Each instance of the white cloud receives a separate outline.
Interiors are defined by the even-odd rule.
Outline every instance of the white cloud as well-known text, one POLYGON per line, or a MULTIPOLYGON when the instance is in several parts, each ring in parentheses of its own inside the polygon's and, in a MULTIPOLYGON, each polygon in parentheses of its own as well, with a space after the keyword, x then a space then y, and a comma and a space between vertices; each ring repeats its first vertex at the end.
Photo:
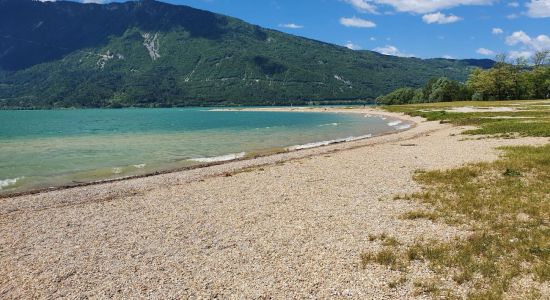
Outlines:
POLYGON ((399 56, 402 57, 411 57, 415 55, 406 53, 400 51, 397 47, 389 45, 387 45, 383 47, 378 47, 373 49, 373 51, 375 51, 385 55, 399 56))
POLYGON ((103 0, 84 0, 81 2, 85 3, 89 3, 102 4, 106 1, 103 0))
POLYGON ((443 55, 442 57, 446 59, 454 59, 454 57, 450 55, 443 55))
POLYGON ((435 12, 437 13, 425 14, 422 18, 422 19, 425 23, 430 24, 434 23, 441 24, 447 24, 456 22, 460 20, 461 20, 461 18, 454 15, 448 15, 448 16, 440 12, 435 12))
POLYGON ((477 53, 481 55, 487 56, 491 56, 495 55, 495 52, 489 49, 485 48, 479 48, 476 50, 476 54, 477 53))
POLYGON ((368 28, 372 28, 377 26, 374 22, 359 18, 355 17, 349 18, 344 18, 344 17, 340 19, 340 23, 345 26, 348 27, 368 28))
POLYGON ((493 28, 492 30, 492 34, 496 35, 503 34, 503 30, 500 28, 493 28))
POLYGON ((305 26, 294 24, 296 23, 289 23, 287 24, 279 24, 279 27, 291 29, 300 29, 304 27, 305 26))
POLYGON ((509 2, 507 5, 510 7, 517 7, 515 8, 519 7, 519 3, 517 2, 509 2))
POLYGON ((526 4, 526 5, 528 9, 527 14, 529 17, 536 18, 545 18, 550 17, 550 0, 531 0, 531 1, 526 4))
POLYGON ((550 49, 550 38, 546 35, 540 35, 536 37, 531 37, 522 31, 517 31, 511 35, 506 38, 506 44, 511 45, 509 46, 521 45, 524 49, 533 51, 538 51, 550 49))
POLYGON ((369 40, 372 41, 376 41, 376 38, 374 37, 370 37, 369 40))
POLYGON ((367 12, 375 14, 377 13, 376 8, 373 4, 370 3, 366 0, 343 0, 346 2, 350 4, 358 10, 363 12, 367 12))
POLYGON ((360 50, 362 49, 359 45, 352 43, 354 42, 348 41, 344 46, 349 49, 354 50, 360 50))
POLYGON ((519 17, 517 14, 510 14, 506 16, 506 18, 512 20, 510 19, 515 19, 519 17))
POLYGON ((530 51, 510 51, 508 55, 509 58, 513 60, 520 58, 528 59, 532 57, 534 53, 530 51))
POLYGON ((375 13, 378 5, 385 5, 393 7, 397 12, 407 12, 423 14, 429 13, 464 5, 490 5, 498 0, 343 0, 352 5, 357 9, 361 11, 375 13))

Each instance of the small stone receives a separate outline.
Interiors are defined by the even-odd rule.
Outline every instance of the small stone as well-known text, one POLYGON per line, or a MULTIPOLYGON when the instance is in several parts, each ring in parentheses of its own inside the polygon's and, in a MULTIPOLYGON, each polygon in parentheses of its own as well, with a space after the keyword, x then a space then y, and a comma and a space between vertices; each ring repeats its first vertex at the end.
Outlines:
POLYGON ((516 219, 520 222, 527 222, 531 220, 529 219, 531 219, 529 215, 525 213, 518 213, 516 217, 516 219))

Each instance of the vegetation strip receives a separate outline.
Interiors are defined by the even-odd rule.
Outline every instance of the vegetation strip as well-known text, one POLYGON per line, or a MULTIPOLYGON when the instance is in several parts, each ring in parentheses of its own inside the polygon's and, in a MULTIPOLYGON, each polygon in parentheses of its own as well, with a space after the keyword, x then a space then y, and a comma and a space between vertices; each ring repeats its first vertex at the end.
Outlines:
MULTIPOLYGON (((501 159, 491 163, 478 163, 451 170, 418 171, 413 178, 424 186, 424 191, 415 194, 395 197, 396 199, 418 201, 429 205, 433 210, 407 212, 401 216, 405 219, 426 219, 445 222, 449 224, 466 226, 472 233, 468 238, 457 238, 449 242, 419 240, 412 244, 403 246, 396 242, 384 244, 384 248, 378 252, 361 254, 362 265, 366 268, 371 264, 380 264, 405 273, 413 261, 428 261, 431 270, 441 278, 451 278, 456 286, 468 287, 465 296, 445 287, 445 283, 432 280, 415 284, 419 293, 427 293, 435 296, 456 297, 466 297, 470 299, 500 299, 506 296, 518 296, 536 298, 542 298, 541 289, 550 282, 550 145, 537 147, 528 146, 502 148, 504 153, 501 159), (527 287, 516 288, 519 281, 528 282, 527 287)), ((466 131, 465 134, 495 134, 499 137, 506 136, 512 138, 517 135, 532 136, 550 136, 550 124, 547 119, 550 112, 546 102, 495 102, 489 103, 473 102, 468 104, 475 107, 488 104, 494 107, 516 107, 517 111, 502 113, 444 113, 465 103, 443 103, 423 105, 393 106, 386 109, 396 112, 400 111, 415 116, 463 125, 478 125, 479 129, 466 131), (487 118, 498 116, 514 117, 516 113, 535 121, 526 124, 520 119, 509 119, 487 118)), ((384 242, 392 237, 383 237, 384 242)), ((394 287, 400 283, 391 282, 394 287)))
POLYGON ((544 50, 536 53, 531 57, 531 61, 522 57, 511 62, 505 55, 497 56, 495 65, 489 69, 476 68, 468 75, 468 80, 464 83, 444 77, 432 78, 421 88, 406 87, 400 88, 384 96, 376 98, 377 103, 391 105, 426 102, 431 103, 436 102, 464 100, 513 100, 536 99, 550 99, 550 50, 544 50))

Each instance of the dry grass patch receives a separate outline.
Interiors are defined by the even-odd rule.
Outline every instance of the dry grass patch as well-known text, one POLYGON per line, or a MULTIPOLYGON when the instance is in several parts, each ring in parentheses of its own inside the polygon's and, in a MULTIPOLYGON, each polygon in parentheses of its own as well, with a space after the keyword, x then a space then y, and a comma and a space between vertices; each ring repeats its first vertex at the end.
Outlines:
MULTIPOLYGON (((420 241, 407 247, 405 256, 409 261, 420 260, 429 262, 431 270, 443 276, 451 276, 457 285, 467 284, 473 287, 468 294, 469 299, 501 299, 507 295, 511 283, 520 277, 531 276, 540 284, 549 284, 550 278, 550 145, 539 147, 523 147, 505 148, 505 155, 500 161, 465 166, 454 170, 419 173, 414 178, 426 187, 425 191, 412 195, 414 199, 432 205, 434 212, 430 217, 439 218, 451 224, 467 224, 473 233, 466 239, 456 239, 450 242, 420 241)), ((411 212, 405 215, 409 218, 424 217, 423 212, 411 212)), ((521 296, 531 294, 532 289, 527 288, 521 296)))
POLYGON ((409 220, 426 219, 432 221, 436 221, 438 217, 437 213, 426 211, 420 210, 416 210, 414 211, 410 211, 405 213, 400 216, 401 219, 409 220))
MULTIPOLYGON (((433 211, 413 211, 403 214, 401 218, 413 220, 419 218, 443 221, 450 224, 464 225, 473 233, 466 238, 457 238, 449 242, 421 240, 409 245, 402 245, 387 235, 369 236, 370 241, 380 241, 385 248, 377 252, 362 254, 361 259, 363 267, 373 264, 385 265, 394 270, 404 271, 414 261, 426 262, 437 278, 451 278, 455 286, 468 287, 467 299, 501 299, 506 297, 532 299, 547 297, 539 287, 550 285, 550 145, 539 147, 521 147, 503 148, 505 155, 497 162, 474 164, 447 171, 417 172, 415 179, 426 187, 422 192, 396 198, 416 200, 431 206, 433 211), (522 278, 533 278, 533 285, 511 291, 511 284, 522 278)), ((415 288, 419 293, 448 298, 461 297, 452 289, 441 288, 446 284, 436 281, 418 283, 415 288)))

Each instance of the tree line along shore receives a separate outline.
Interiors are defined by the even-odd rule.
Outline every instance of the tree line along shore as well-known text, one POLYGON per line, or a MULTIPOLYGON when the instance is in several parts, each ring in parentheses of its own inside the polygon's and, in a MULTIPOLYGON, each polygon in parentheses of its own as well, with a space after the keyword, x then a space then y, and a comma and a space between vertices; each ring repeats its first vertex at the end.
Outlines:
POLYGON ((530 59, 522 57, 512 60, 503 54, 497 56, 495 65, 489 69, 476 68, 470 74, 467 81, 463 83, 446 77, 432 78, 421 88, 403 87, 376 99, 376 103, 391 105, 413 103, 425 103, 451 101, 459 101, 476 100, 480 101, 497 100, 515 100, 546 99, 550 98, 550 50, 536 52, 530 59))

